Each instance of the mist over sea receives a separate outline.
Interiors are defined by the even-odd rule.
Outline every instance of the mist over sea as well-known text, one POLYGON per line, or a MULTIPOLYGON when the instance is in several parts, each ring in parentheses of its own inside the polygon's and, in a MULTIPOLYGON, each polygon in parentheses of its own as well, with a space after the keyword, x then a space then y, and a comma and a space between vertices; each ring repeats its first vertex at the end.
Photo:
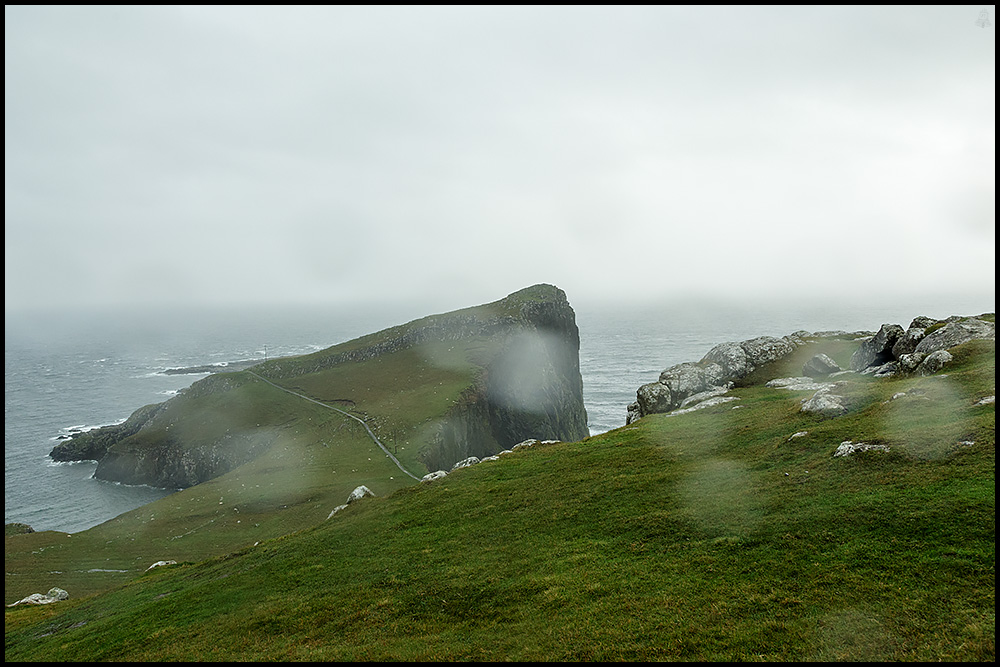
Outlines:
MULTIPOLYGON (((208 312, 112 310, 100 313, 5 314, 5 522, 20 521, 38 530, 82 531, 167 494, 169 490, 125 486, 92 479, 96 463, 56 464, 46 457, 53 446, 71 431, 119 422, 143 405, 164 401, 205 374, 170 375, 163 370, 307 353, 431 313, 409 309, 322 311, 316 308, 242 309, 208 312)), ((662 369, 677 363, 700 360, 709 349, 720 342, 742 340, 761 335, 783 336, 798 330, 874 330, 887 321, 907 325, 917 315, 940 317, 977 314, 994 310, 993 297, 961 301, 942 299, 865 306, 716 304, 588 306, 573 303, 581 336, 580 360, 589 425, 592 435, 624 425, 627 407, 639 386, 656 380, 662 369)))

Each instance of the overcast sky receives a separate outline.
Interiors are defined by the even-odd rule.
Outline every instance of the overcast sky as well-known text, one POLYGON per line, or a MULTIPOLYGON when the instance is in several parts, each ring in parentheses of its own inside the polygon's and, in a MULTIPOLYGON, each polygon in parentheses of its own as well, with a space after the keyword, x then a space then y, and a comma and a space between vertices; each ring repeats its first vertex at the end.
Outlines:
POLYGON ((442 309, 482 303, 539 281, 559 285, 574 301, 712 295, 744 297, 982 292, 993 303, 995 272, 995 28, 974 25, 985 6, 842 8, 513 8, 5 7, 5 309, 30 305, 336 303, 342 300, 429 299, 442 309))

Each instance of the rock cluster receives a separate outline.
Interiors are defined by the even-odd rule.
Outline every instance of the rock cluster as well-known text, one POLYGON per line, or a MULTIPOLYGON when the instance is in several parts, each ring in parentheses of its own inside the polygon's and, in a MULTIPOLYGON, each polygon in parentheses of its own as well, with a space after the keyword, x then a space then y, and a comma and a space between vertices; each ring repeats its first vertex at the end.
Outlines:
POLYGON ((833 383, 818 389, 810 398, 803 400, 800 411, 830 417, 842 415, 848 411, 847 397, 835 392, 843 387, 844 383, 833 383))
POLYGON ((980 318, 954 316, 943 320, 936 320, 926 317, 916 317, 906 330, 897 324, 883 324, 877 333, 861 345, 850 360, 850 368, 855 371, 880 377, 902 374, 915 374, 929 375, 938 371, 953 359, 947 350, 970 340, 995 338, 995 323, 980 318))
MULTIPOLYGON (((500 455, 508 454, 540 444, 552 444, 560 442, 559 440, 541 440, 531 438, 514 445, 511 449, 505 450, 496 455, 480 458, 473 456, 457 462, 452 466, 450 471, 438 470, 427 474, 419 481, 429 482, 444 478, 451 472, 489 461, 498 460, 500 455)), ((352 503, 368 497, 375 497, 374 493, 363 484, 354 489, 349 496, 346 503, 335 507, 326 518, 329 519, 352 503)))
POLYGON ((729 388, 758 369, 789 356, 803 341, 798 334, 781 338, 763 336, 741 342, 728 342, 715 346, 697 363, 687 362, 670 367, 661 372, 658 381, 641 386, 637 391, 636 401, 628 406, 627 424, 649 414, 670 412, 680 409, 688 409, 704 400, 716 399, 729 388))
POLYGON ((5 536, 10 536, 14 535, 27 534, 35 532, 31 526, 27 524, 19 522, 5 523, 5 536))
POLYGON ((431 482, 445 477, 451 472, 485 462, 499 460, 500 456, 505 455, 541 444, 545 445, 560 442, 559 440, 541 440, 531 438, 521 442, 508 449, 498 452, 498 454, 480 458, 472 456, 455 463, 452 467, 450 471, 440 470, 429 473, 422 478, 420 482, 431 482))
POLYGON ((663 413, 676 414, 734 399, 722 395, 758 370, 785 359, 809 338, 825 338, 864 339, 850 361, 847 372, 825 354, 816 354, 803 365, 801 377, 770 380, 766 385, 794 390, 811 390, 817 392, 810 398, 804 399, 802 410, 825 416, 836 416, 848 411, 847 399, 836 391, 844 386, 832 378, 850 371, 881 377, 901 373, 933 374, 953 359, 948 349, 973 339, 995 339, 995 323, 983 318, 954 316, 944 320, 916 317, 907 329, 897 324, 885 324, 876 332, 823 331, 810 334, 801 330, 783 338, 763 336, 738 343, 730 342, 717 345, 699 361, 678 364, 661 372, 658 381, 643 385, 636 391, 636 400, 627 407, 626 425, 648 414, 663 413))

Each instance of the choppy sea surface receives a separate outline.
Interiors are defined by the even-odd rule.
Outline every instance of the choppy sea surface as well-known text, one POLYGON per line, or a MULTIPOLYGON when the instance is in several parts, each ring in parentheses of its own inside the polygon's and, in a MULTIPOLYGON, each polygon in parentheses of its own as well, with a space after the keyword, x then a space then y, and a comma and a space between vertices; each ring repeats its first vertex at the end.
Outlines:
MULTIPOLYGON (((428 314, 420 312, 364 311, 339 312, 319 309, 249 309, 220 312, 162 312, 110 311, 98 313, 5 314, 5 522, 24 522, 39 530, 81 531, 168 494, 170 490, 126 486, 93 479, 95 462, 57 464, 46 456, 59 439, 74 431, 119 422, 143 405, 164 401, 205 374, 167 374, 165 370, 307 353, 428 314)), ((885 321, 906 325, 917 315, 940 317, 977 314, 993 310, 992 299, 975 302, 939 301, 935 303, 894 304, 888 307, 771 306, 685 304, 584 307, 574 304, 581 337, 580 360, 589 425, 592 435, 624 425, 626 410, 640 385, 656 380, 661 370, 677 363, 700 360, 713 345, 765 335, 783 336, 798 330, 875 330, 885 321)))

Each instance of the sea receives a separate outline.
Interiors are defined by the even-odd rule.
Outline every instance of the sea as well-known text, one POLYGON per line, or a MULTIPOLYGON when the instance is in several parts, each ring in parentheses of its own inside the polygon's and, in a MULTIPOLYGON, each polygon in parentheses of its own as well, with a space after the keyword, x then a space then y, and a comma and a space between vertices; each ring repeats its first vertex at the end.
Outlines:
MULTIPOLYGON (((117 484, 93 479, 96 462, 58 463, 47 457, 53 446, 72 433, 124 421, 136 408, 166 400, 208 373, 175 374, 169 370, 214 365, 220 368, 242 361, 308 353, 426 315, 409 307, 311 307, 141 310, 134 307, 83 312, 5 312, 5 523, 22 522, 38 530, 80 532, 172 492, 165 489, 117 484)), ((954 314, 971 315, 994 311, 993 295, 982 297, 897 300, 882 304, 850 304, 766 302, 711 303, 704 301, 574 305, 581 339, 580 362, 589 426, 592 436, 622 426, 638 386, 656 380, 662 370, 677 363, 700 360, 713 345, 765 335, 782 336, 797 331, 874 331, 887 321, 907 326, 918 314, 941 318, 954 314)))

